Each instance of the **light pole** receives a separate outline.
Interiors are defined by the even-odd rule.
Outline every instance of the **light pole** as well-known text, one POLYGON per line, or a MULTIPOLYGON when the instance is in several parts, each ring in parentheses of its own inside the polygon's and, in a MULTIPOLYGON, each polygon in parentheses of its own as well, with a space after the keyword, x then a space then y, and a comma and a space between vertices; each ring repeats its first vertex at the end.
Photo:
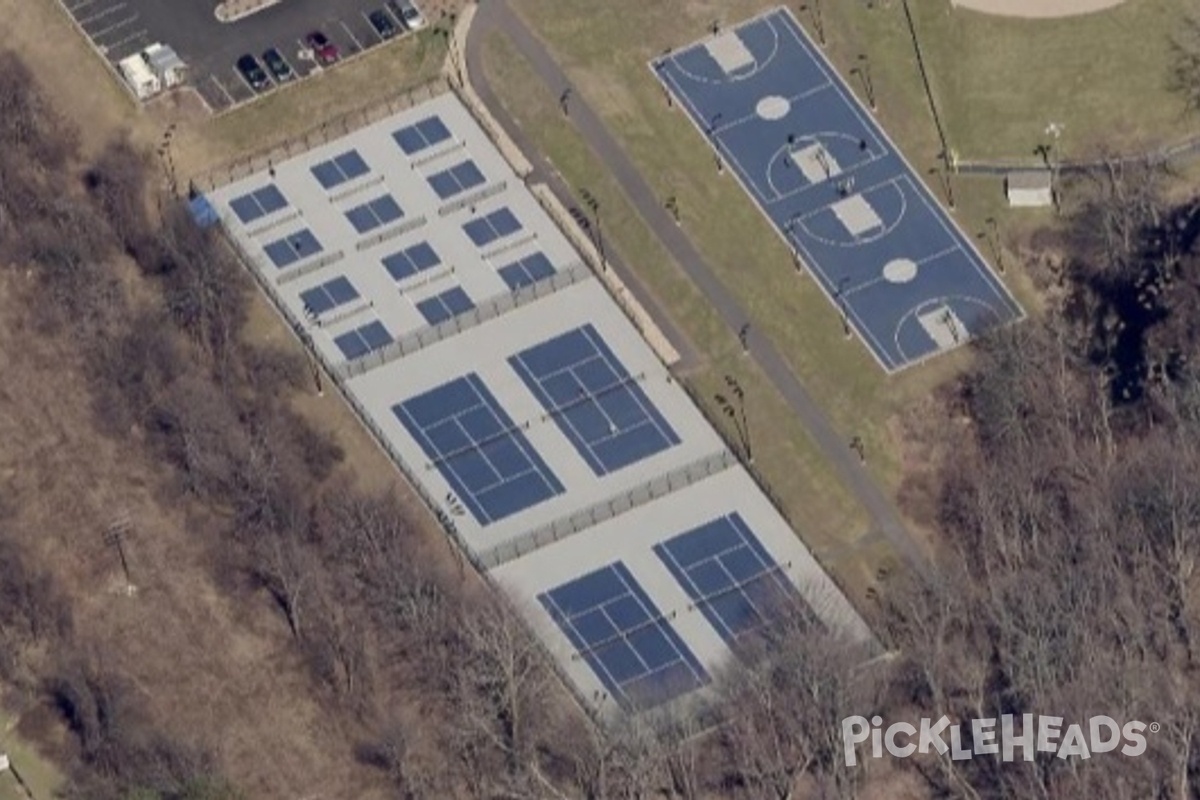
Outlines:
POLYGON ((812 15, 814 28, 817 33, 819 43, 823 48, 826 44, 825 31, 824 29, 821 0, 811 0, 811 2, 799 6, 799 11, 810 11, 812 15))
POLYGON ((843 276, 839 281, 834 295, 839 310, 845 338, 850 339, 852 335, 852 330, 849 321, 848 309, 844 295, 845 287, 849 280, 849 276, 843 276))
POLYGON ((459 87, 465 88, 464 74, 459 52, 457 46, 456 26, 457 14, 443 10, 441 11, 442 24, 439 30, 446 40, 449 56, 459 87))
POLYGON ((580 193, 585 204, 592 212, 596 246, 599 252, 601 262, 602 270, 607 271, 607 262, 603 240, 600 216, 600 204, 598 200, 591 192, 584 188, 580 193))
POLYGON ((672 195, 665 201, 664 206, 671 214, 676 225, 680 225, 680 214, 676 196, 672 195))
POLYGON ((993 217, 989 217, 984 221, 988 228, 987 232, 980 235, 986 237, 989 241, 998 270, 1001 274, 1005 274, 1005 268, 998 221, 993 217))
POLYGON ((931 168, 928 173, 932 176, 937 176, 942 184, 946 195, 948 207, 951 211, 956 211, 956 204, 950 172, 949 159, 943 152, 942 155, 943 162, 936 167, 931 168))
POLYGON ((736 400, 736 404, 723 394, 715 393, 714 398, 721 408, 723 412, 733 423, 740 440, 747 463, 753 464, 754 460, 744 403, 745 395, 744 391, 737 379, 728 374, 724 376, 724 381, 732 396, 736 400))
POLYGON ((851 69, 851 74, 857 74, 862 81, 865 93, 870 107, 873 112, 877 110, 877 106, 873 83, 870 71, 870 62, 867 54, 858 54, 858 59, 859 65, 851 69))

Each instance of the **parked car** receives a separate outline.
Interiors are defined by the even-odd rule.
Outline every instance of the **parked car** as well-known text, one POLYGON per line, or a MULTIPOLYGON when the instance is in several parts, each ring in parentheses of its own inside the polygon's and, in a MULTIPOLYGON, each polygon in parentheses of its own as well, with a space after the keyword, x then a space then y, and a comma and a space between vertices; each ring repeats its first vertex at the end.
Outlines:
POLYGON ((426 27, 426 20, 412 0, 389 0, 389 7, 407 30, 416 31, 426 27))
POLYGON ((271 75, 277 82, 281 83, 292 80, 296 76, 291 67, 277 48, 270 48, 262 53, 262 61, 271 75))
POLYGON ((235 66, 238 71, 254 91, 259 92, 265 90, 270 84, 270 80, 256 58, 250 54, 245 54, 238 59, 235 66))
POLYGON ((305 37, 305 45, 312 50, 318 63, 325 67, 338 61, 340 55, 337 47, 328 38, 324 33, 318 30, 310 33, 305 37))
POLYGON ((391 39, 397 34, 398 30, 391 17, 386 10, 380 9, 368 14, 368 20, 374 29, 383 40, 391 39))

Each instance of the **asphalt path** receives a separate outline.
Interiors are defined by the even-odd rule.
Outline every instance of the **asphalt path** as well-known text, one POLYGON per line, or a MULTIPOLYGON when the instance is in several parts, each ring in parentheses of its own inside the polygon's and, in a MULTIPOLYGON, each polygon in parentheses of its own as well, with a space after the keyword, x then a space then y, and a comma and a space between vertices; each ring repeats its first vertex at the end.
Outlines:
MULTIPOLYGON (((750 318, 738 302, 721 283, 597 115, 577 92, 571 91, 569 79, 540 40, 524 24, 504 0, 488 0, 479 4, 464 47, 470 81, 490 112, 527 155, 537 156, 537 149, 496 98, 483 63, 483 46, 490 32, 499 32, 508 37, 532 66, 537 75, 557 97, 566 94, 568 115, 583 139, 613 174, 631 203, 734 334, 740 334, 750 318)), ((871 517, 873 532, 882 535, 911 567, 927 575, 930 568, 925 552, 907 529, 891 498, 880 488, 846 438, 836 430, 827 414, 802 385, 772 341, 751 325, 745 336, 747 355, 756 361, 793 410, 838 476, 871 517)), ((550 185, 569 206, 574 204, 571 193, 561 180, 550 180, 550 185)), ((671 335, 661 308, 650 306, 649 310, 671 335)))

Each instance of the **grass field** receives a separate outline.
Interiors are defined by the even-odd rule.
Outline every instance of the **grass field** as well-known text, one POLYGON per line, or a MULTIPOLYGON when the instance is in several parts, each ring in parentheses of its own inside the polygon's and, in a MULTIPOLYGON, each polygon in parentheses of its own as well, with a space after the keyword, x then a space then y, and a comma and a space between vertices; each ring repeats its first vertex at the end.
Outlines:
MULTIPOLYGON (((57 768, 11 730, 14 722, 4 710, 0 708, 0 753, 8 753, 14 769, 18 771, 36 800, 52 800, 57 790, 63 786, 65 778, 57 768)), ((27 796, 11 772, 0 773, 0 800, 27 800, 27 796)))
POLYGON ((607 241, 619 251, 706 359, 682 378, 730 443, 740 441, 731 421, 723 415, 713 395, 728 392, 724 376, 734 376, 745 390, 749 437, 757 470, 781 501, 788 518, 818 556, 830 562, 845 585, 861 589, 893 553, 885 546, 873 545, 863 552, 857 548, 868 527, 864 513, 835 477, 784 400, 752 361, 743 357, 739 344, 696 288, 689 282, 622 193, 615 180, 560 114, 557 97, 540 82, 508 39, 495 34, 485 42, 485 57, 491 80, 509 111, 571 186, 584 187, 600 201, 607 241))
POLYGON ((1081 157, 1113 152, 1134 152, 1197 133, 1200 121, 1168 87, 1172 56, 1170 41, 1186 11, 1200 9, 1193 0, 1132 0, 1109 11, 1072 18, 1027 22, 964 11, 946 12, 947 0, 922 0, 913 4, 936 94, 944 110, 951 145, 965 158, 1034 158, 1033 148, 1049 140, 1044 131, 1050 122, 1064 125, 1060 146, 1062 157, 1081 157))

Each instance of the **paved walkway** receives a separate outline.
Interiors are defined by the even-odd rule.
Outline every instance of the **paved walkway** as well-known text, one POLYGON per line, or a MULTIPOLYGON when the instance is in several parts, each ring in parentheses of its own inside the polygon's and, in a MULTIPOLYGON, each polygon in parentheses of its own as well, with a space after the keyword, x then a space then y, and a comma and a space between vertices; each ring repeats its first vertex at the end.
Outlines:
MULTIPOLYGON (((844 485, 851 491, 873 520, 873 533, 882 534, 912 567, 923 572, 929 570, 926 554, 907 530, 893 502, 866 471, 844 437, 796 377, 772 341, 751 326, 747 339, 748 351, 795 412, 844 485)), ((737 333, 751 318, 718 279, 602 122, 577 92, 570 93, 569 116, 582 137, 615 177, 630 202, 730 329, 737 333)), ((511 119, 491 88, 483 62, 483 44, 490 32, 497 31, 506 35, 556 96, 571 86, 566 75, 545 47, 502 0, 480 2, 466 41, 467 71, 475 89, 494 117, 534 162, 536 172, 547 168, 544 161, 523 130, 511 119)), ((546 180, 560 197, 571 198, 570 188, 554 173, 546 180)), ((661 308, 649 306, 663 327, 673 329, 661 308)), ((627 280, 635 280, 625 268, 627 280)))

